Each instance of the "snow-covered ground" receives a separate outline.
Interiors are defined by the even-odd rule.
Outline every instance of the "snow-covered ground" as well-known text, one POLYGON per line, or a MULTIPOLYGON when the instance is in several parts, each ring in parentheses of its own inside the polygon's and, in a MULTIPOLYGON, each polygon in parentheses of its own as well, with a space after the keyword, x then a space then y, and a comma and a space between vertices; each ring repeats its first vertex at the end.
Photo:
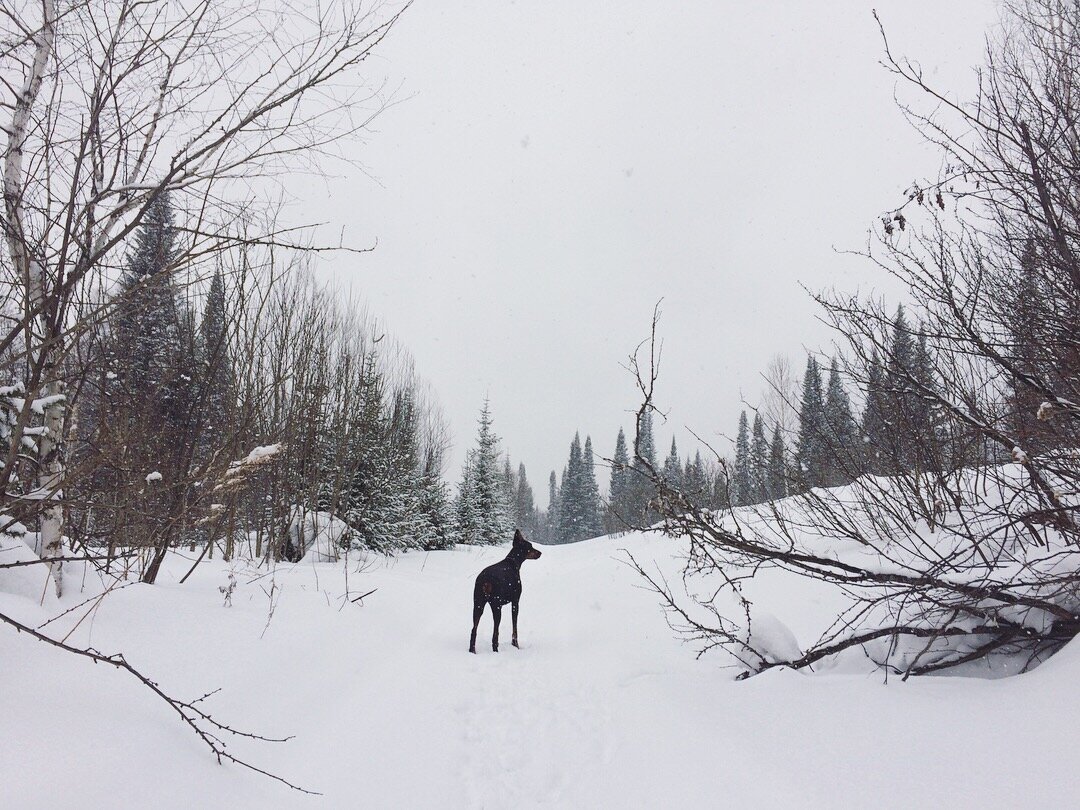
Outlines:
MULTIPOLYGON (((676 575, 678 543, 655 535, 632 535, 544 549, 543 558, 523 566, 520 651, 510 646, 509 609, 504 610, 502 653, 490 652, 490 616, 484 615, 476 657, 467 653, 472 579, 481 568, 503 557, 506 548, 472 548, 371 559, 361 572, 356 561, 279 566, 273 573, 236 562, 232 607, 223 606, 230 565, 208 561, 182 586, 185 560, 175 557, 156 586, 130 585, 109 595, 88 617, 83 607, 46 628, 62 637, 80 620, 68 642, 124 654, 174 695, 191 698, 220 687, 206 703, 221 722, 270 735, 295 735, 287 744, 232 742, 236 754, 323 795, 306 797, 233 765, 217 766, 204 746, 150 693, 124 673, 74 657, 0 626, 0 806, 7 808, 227 808, 782 807, 1075 807, 1080 781, 1074 759, 1080 744, 1076 684, 1080 679, 1080 648, 1075 644, 1035 672, 1006 680, 928 678, 884 684, 881 676, 775 671, 738 683, 719 656, 695 660, 694 650, 675 639, 653 594, 641 587, 620 549, 676 575), (375 589, 358 604, 346 599, 375 589)), ((804 645, 827 616, 827 605, 811 587, 775 575, 755 585, 804 645)), ((0 608, 34 625, 87 598, 71 589, 61 604, 37 605, 27 577, 44 577, 40 569, 13 569, 24 579, 23 596, 12 595, 11 571, 0 608)))

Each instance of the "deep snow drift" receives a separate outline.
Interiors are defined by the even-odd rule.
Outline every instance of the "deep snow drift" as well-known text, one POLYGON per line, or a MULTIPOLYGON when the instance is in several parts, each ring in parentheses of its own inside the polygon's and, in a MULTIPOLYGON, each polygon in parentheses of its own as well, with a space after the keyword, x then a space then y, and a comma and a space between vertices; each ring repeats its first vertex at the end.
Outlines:
MULTIPOLYGON (((220 687, 207 702, 217 719, 246 730, 295 737, 284 745, 242 741, 229 746, 240 756, 324 795, 308 798, 233 765, 218 766, 200 741, 129 675, 76 658, 0 626, 1 803, 4 807, 157 808, 385 808, 859 806, 1056 807, 1073 806, 1080 784, 1074 761, 1080 735, 1074 688, 1080 677, 1080 648, 1075 644, 1031 674, 998 681, 940 677, 883 683, 882 675, 801 674, 778 670, 738 683, 720 655, 695 661, 694 650, 675 639, 653 593, 643 589, 619 549, 628 549, 677 581, 679 544, 657 535, 628 535, 545 549, 542 560, 524 563, 520 651, 510 646, 509 609, 504 610, 501 653, 490 652, 490 614, 481 623, 477 656, 467 654, 472 579, 480 569, 505 555, 507 548, 473 548, 333 563, 281 565, 271 572, 243 563, 205 562, 184 586, 176 584, 188 566, 177 554, 155 586, 131 585, 110 594, 84 619, 90 604, 47 626, 59 638, 81 620, 68 642, 124 654, 177 697, 193 698, 220 687), (230 608, 222 604, 230 570, 238 580, 230 608)), ((773 572, 754 584, 803 645, 819 630, 829 607, 812 587, 773 572)), ((0 608, 33 626, 87 598, 72 586, 62 603, 40 604, 42 570, 24 567, 18 596, 7 571, 0 608)))

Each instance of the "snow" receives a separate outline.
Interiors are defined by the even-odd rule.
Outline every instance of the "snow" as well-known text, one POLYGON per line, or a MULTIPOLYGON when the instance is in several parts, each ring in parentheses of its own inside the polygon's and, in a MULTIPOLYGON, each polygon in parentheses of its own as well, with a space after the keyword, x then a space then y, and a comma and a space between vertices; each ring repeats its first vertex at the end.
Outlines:
POLYGON ((748 643, 766 661, 771 662, 796 660, 802 656, 802 651, 793 633, 781 620, 758 605, 754 605, 752 610, 748 643))
POLYGON ((150 473, 144 478, 147 484, 161 481, 163 477, 159 471, 154 471, 150 473))
POLYGON ((268 462, 275 456, 281 452, 283 446, 279 443, 268 445, 255 447, 245 458, 236 463, 237 466, 257 464, 268 462))
MULTIPOLYGON (((881 675, 773 670, 739 683, 721 655, 701 657, 673 636, 655 596, 641 586, 622 549, 677 583, 682 544, 654 534, 634 534, 542 549, 543 559, 524 563, 519 650, 510 647, 510 610, 504 611, 501 653, 490 651, 490 616, 481 623, 477 656, 467 654, 472 579, 508 549, 485 547, 321 563, 314 557, 268 570, 244 561, 205 561, 183 586, 189 555, 171 556, 157 585, 130 584, 71 612, 45 628, 56 637, 125 656, 174 695, 193 698, 220 687, 204 704, 219 719, 241 729, 295 738, 281 745, 242 740, 229 744, 236 754, 323 795, 307 798, 234 765, 220 765, 163 704, 125 674, 73 657, 0 626, 4 687, 0 692, 5 748, 0 767, 5 807, 167 808, 525 807, 702 807, 961 806, 966 807, 1073 806, 1080 781, 1072 760, 1080 738, 1074 686, 1080 674, 1080 646, 1074 644, 1035 672, 1009 679, 927 678, 884 684, 881 675), (222 600, 234 580, 229 607, 222 600)), ((815 638, 833 608, 817 584, 765 570, 746 590, 776 614, 752 613, 753 642, 780 656, 815 638)), ((34 626, 101 591, 92 574, 68 572, 64 599, 54 600, 41 567, 0 569, 0 609, 34 626)), ((0 562, 25 558, 16 541, 7 540, 0 562)))

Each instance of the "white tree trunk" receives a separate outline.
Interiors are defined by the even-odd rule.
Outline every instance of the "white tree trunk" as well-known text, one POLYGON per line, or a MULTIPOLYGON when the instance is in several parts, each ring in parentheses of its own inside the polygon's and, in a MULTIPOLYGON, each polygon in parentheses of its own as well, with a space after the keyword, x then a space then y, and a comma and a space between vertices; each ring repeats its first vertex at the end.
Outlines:
MULTIPOLYGON (((3 187, 6 222, 5 238, 13 265, 23 276, 28 299, 28 309, 37 313, 38 327, 35 337, 44 342, 38 349, 59 358, 60 347, 49 340, 51 330, 47 322, 45 302, 48 282, 44 265, 31 252, 24 200, 26 183, 23 159, 30 120, 55 43, 57 10, 55 0, 43 0, 41 26, 33 36, 34 50, 22 90, 18 95, 13 110, 8 140, 4 153, 3 187)), ((62 557, 63 510, 60 501, 60 488, 64 471, 62 454, 65 408, 62 398, 56 397, 45 409, 44 422, 47 431, 39 440, 40 464, 36 489, 47 494, 48 502, 41 515, 40 553, 44 557, 62 557)), ((61 382, 53 377, 60 363, 44 357, 44 365, 48 374, 43 396, 50 397, 60 394, 61 382)), ((61 562, 49 564, 58 597, 61 592, 61 562)))

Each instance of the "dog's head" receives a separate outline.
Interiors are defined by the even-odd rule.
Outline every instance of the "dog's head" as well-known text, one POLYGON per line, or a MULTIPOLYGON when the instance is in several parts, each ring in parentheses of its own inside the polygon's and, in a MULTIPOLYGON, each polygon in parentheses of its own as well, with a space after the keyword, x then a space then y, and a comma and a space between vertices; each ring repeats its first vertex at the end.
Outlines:
POLYGON ((513 540, 513 546, 516 551, 520 552, 524 552, 524 559, 538 559, 542 556, 540 551, 533 546, 524 536, 519 528, 515 533, 513 540))

